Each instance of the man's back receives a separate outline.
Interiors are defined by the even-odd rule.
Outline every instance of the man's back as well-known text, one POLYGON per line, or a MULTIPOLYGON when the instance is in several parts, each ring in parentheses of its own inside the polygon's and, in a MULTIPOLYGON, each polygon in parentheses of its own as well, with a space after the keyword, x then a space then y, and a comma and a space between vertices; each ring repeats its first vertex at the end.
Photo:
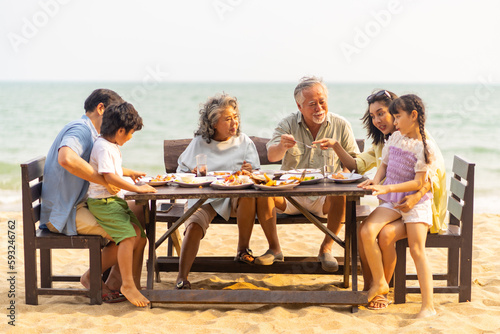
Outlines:
POLYGON ((70 173, 59 164, 58 159, 58 154, 61 147, 68 147, 84 160, 89 161, 90 155, 94 141, 97 136, 97 131, 90 120, 87 116, 82 116, 81 119, 68 123, 57 136, 48 152, 44 173, 44 185, 42 189, 42 201, 40 227, 45 228, 49 222, 60 233, 71 235, 77 235, 75 220, 77 204, 85 198, 89 183, 86 181, 70 173))

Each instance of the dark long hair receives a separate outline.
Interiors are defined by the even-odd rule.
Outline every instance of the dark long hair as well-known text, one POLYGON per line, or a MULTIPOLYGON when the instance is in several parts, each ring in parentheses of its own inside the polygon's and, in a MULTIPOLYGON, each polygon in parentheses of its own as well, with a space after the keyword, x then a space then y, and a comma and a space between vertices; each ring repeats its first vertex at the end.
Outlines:
POLYGON ((392 102, 389 107, 389 112, 394 115, 395 114, 399 114, 401 110, 407 113, 407 114, 411 114, 413 110, 416 110, 418 114, 419 131, 421 135, 424 148, 424 155, 426 164, 429 164, 429 154, 428 147, 426 142, 425 127, 426 114, 425 113, 425 107, 421 99, 416 95, 412 94, 408 94, 400 97, 392 102))
POLYGON ((378 102, 382 104, 388 108, 391 102, 397 98, 398 96, 392 92, 385 90, 380 90, 370 95, 367 99, 368 105, 367 109, 365 113, 361 119, 363 123, 364 127, 368 131, 367 137, 372 139, 372 143, 376 145, 383 143, 391 134, 384 135, 373 123, 369 110, 372 103, 378 102))

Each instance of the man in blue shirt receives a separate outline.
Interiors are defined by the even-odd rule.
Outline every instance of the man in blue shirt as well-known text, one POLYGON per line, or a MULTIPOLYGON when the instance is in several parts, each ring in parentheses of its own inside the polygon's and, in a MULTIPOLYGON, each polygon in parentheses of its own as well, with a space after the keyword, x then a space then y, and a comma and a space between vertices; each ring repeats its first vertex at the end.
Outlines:
MULTIPOLYGON (((106 186, 111 193, 117 193, 119 189, 107 184, 102 175, 92 168, 88 162, 94 142, 100 131, 104 111, 109 104, 124 103, 122 98, 112 90, 104 89, 95 89, 84 103, 85 114, 78 120, 68 123, 56 137, 47 155, 43 179, 40 228, 46 228, 53 232, 69 235, 84 234, 100 235, 112 241, 111 238, 97 222, 86 206, 87 191, 89 186, 89 181, 106 186)), ((103 301, 108 302, 116 301, 119 293, 110 291, 115 287, 119 290, 120 284, 119 272, 112 273, 103 288, 103 301)), ((103 267, 108 268, 116 263, 116 246, 114 242, 110 242, 103 250, 102 255, 103 267)), ((143 223, 142 208, 131 204, 131 208, 143 223)), ((88 288, 88 271, 81 277, 81 283, 88 288)))

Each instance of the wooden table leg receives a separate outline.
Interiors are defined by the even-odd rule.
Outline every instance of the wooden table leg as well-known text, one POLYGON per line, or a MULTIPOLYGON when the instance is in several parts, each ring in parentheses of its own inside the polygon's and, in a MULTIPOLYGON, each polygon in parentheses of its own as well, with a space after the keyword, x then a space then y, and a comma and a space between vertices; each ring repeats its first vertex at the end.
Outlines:
POLYGON ((345 248, 345 242, 343 241, 336 235, 330 230, 326 227, 313 215, 307 210, 300 205, 296 200, 291 197, 284 197, 293 205, 311 222, 315 225, 324 233, 330 237, 341 246, 345 248))
MULTIPOLYGON (((358 288, 357 275, 357 236, 356 213, 356 198, 347 198, 346 201, 346 254, 350 254, 350 261, 346 258, 345 263, 351 262, 349 270, 351 274, 352 286, 352 291, 357 292, 358 288)), ((351 308, 351 312, 354 313, 358 311, 358 306, 354 304, 351 308)))

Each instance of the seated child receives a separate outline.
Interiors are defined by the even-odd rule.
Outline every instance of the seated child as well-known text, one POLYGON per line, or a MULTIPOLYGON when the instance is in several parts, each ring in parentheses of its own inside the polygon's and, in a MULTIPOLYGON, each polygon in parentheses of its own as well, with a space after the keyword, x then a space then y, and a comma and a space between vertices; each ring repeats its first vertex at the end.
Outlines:
MULTIPOLYGON (((131 104, 125 102, 121 104, 108 106, 104 112, 100 135, 93 147, 90 158, 90 165, 102 175, 108 183, 122 189, 118 194, 112 196, 103 185, 91 183, 89 189, 88 207, 98 222, 111 237, 118 247, 117 254, 117 260, 122 278, 121 293, 133 304, 144 308, 150 301, 139 292, 143 249, 145 245, 145 236, 143 228, 137 218, 130 209, 123 197, 124 190, 142 193, 157 191, 149 185, 136 185, 125 180, 122 176, 129 176, 135 182, 146 174, 131 170, 122 167, 122 157, 119 147, 131 139, 135 131, 139 131, 143 127, 142 119, 131 104)), ((103 264, 103 272, 110 264, 103 264)))

